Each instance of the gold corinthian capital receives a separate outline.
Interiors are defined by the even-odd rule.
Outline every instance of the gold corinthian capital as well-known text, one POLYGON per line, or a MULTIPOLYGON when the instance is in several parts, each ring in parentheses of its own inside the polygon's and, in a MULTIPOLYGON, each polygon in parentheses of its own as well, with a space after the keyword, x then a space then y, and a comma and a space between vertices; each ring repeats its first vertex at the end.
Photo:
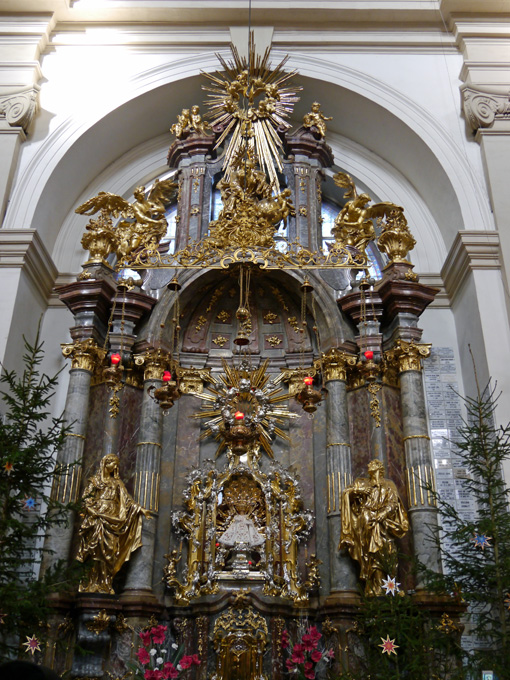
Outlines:
POLYGON ((168 353, 159 348, 157 349, 151 348, 146 350, 143 354, 134 355, 135 366, 144 366, 144 381, 153 380, 162 380, 163 372, 169 368, 171 364, 171 358, 168 353))
POLYGON ((71 358, 71 369, 80 369, 93 373, 96 366, 103 362, 106 352, 96 344, 94 340, 89 338, 84 340, 78 341, 74 343, 61 343, 62 352, 64 357, 71 358))
POLYGON ((323 354, 320 362, 323 368, 325 382, 336 380, 347 382, 347 372, 355 366, 357 362, 357 358, 356 357, 336 348, 332 348, 327 353, 323 354))
POLYGON ((416 344, 414 341, 408 342, 398 338, 393 348, 387 351, 384 356, 387 363, 396 367, 399 373, 412 370, 422 371, 422 364, 421 360, 430 356, 431 344, 416 344))

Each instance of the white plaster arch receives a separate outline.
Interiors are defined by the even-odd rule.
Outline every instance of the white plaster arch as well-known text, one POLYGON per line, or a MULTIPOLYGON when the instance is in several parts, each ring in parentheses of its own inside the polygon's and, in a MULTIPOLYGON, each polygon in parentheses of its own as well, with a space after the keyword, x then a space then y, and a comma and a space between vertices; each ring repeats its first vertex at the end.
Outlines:
MULTIPOLYGON (((77 204, 85 188, 112 163, 131 149, 165 131, 184 103, 203 100, 199 70, 216 70, 217 62, 212 52, 184 58, 150 69, 131 78, 131 88, 123 90, 116 105, 111 105, 108 112, 96 110, 85 117, 79 113, 63 122, 41 144, 28 165, 19 173, 4 224, 5 228, 37 228, 48 249, 52 251, 64 221, 77 204)), ((342 133, 348 120, 357 121, 358 129, 349 129, 347 135, 355 142, 363 141, 373 152, 387 160, 414 185, 437 222, 448 249, 458 229, 494 229, 483 189, 470 171, 465 157, 437 120, 399 92, 358 71, 305 54, 293 53, 289 61, 310 84, 309 96, 320 98, 321 93, 337 98, 350 112, 350 119, 339 117, 330 127, 332 132, 342 133)), ((275 61, 282 55, 275 51, 275 61)), ((301 113, 298 106, 296 113, 298 120, 301 113)))

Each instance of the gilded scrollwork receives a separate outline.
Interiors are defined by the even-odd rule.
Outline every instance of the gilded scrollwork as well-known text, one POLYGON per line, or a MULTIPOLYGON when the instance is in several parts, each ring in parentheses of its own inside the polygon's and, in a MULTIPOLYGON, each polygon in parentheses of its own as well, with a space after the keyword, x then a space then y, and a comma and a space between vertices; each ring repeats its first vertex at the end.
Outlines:
POLYGON ((171 358, 169 354, 160 348, 151 348, 146 350, 143 354, 138 354, 134 355, 134 361, 136 366, 144 366, 144 381, 155 380, 161 380, 163 373, 171 364, 171 358))
POLYGON ((213 642, 217 657, 215 672, 211 680, 227 680, 231 678, 243 678, 247 680, 268 680, 263 670, 263 659, 265 648, 269 640, 267 624, 264 618, 250 606, 243 608, 231 607, 218 617, 214 627, 213 642))

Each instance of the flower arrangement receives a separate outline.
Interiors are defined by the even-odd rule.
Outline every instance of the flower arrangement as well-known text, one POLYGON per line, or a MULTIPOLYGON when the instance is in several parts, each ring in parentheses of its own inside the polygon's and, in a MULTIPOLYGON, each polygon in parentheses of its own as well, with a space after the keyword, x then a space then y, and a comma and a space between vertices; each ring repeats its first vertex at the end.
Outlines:
POLYGON ((319 645, 322 635, 315 626, 309 626, 304 631, 299 641, 292 645, 288 631, 285 629, 282 634, 281 643, 283 648, 289 650, 290 656, 286 661, 287 670, 291 673, 295 673, 297 677, 303 680, 314 680, 325 669, 327 665, 334 657, 334 652, 332 649, 326 650, 320 649, 319 645))
POLYGON ((181 673, 194 665, 198 666, 201 662, 197 654, 189 655, 183 655, 183 648, 171 642, 167 633, 169 627, 162 625, 158 625, 151 628, 140 631, 139 636, 142 644, 136 652, 137 662, 131 665, 134 678, 146 680, 163 680, 179 678, 181 673), (170 660, 172 649, 175 653, 174 658, 170 660))

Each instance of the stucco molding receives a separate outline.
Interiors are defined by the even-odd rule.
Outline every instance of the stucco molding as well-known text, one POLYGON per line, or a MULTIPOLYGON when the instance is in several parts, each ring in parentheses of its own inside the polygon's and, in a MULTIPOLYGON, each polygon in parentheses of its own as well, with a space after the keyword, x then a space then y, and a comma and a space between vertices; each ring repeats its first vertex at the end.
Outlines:
POLYGON ((32 229, 21 229, 17 230, 5 229, 0 229, 0 268, 21 269, 43 298, 47 302, 50 296, 58 272, 50 255, 44 245, 36 230, 32 229))
POLYGON ((4 118, 11 127, 21 127, 26 133, 38 109, 38 104, 39 86, 33 86, 19 91, 3 95, 0 95, 0 119, 4 118))
POLYGON ((447 257, 441 272, 441 276, 444 282, 446 292, 452 304, 458 292, 466 278, 470 273, 476 270, 501 270, 501 255, 499 234, 495 231, 476 231, 466 230, 458 233, 447 257))
POLYGON ((504 93, 495 89, 484 88, 484 89, 470 85, 466 85, 461 88, 463 103, 463 107, 465 116, 474 132, 481 128, 489 128, 493 126, 496 120, 506 121, 510 122, 510 92, 504 93))

